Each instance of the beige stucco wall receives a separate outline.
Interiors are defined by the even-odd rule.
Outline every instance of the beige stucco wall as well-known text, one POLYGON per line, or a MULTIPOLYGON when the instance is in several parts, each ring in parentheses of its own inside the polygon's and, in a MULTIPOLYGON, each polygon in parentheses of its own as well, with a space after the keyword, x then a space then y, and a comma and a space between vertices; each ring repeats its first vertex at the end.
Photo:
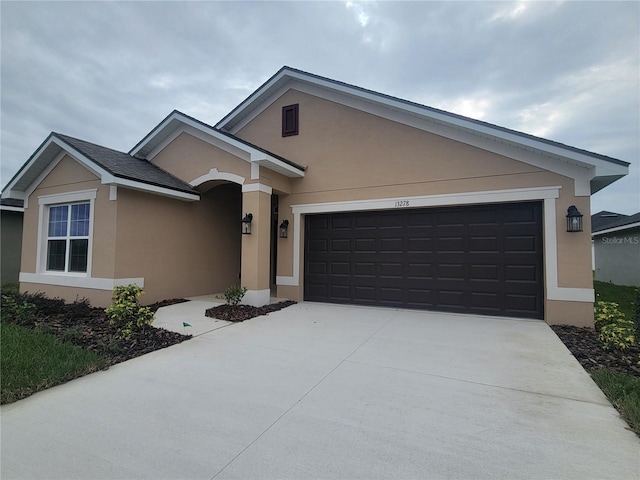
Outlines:
MULTIPOLYGON (((565 216, 569 205, 576 205, 584 215, 586 232, 588 231, 589 197, 575 197, 574 181, 570 178, 518 161, 307 94, 290 90, 235 134, 241 138, 307 167, 306 177, 291 181, 291 195, 280 196, 279 220, 293 220, 291 205, 384 198, 420 196, 552 186, 561 186, 560 195, 556 202, 558 276, 558 287, 592 289, 590 263, 590 239, 588 233, 568 234, 565 225, 565 216), (281 137, 281 110, 284 105, 299 103, 299 136, 281 137)), ((567 323, 582 324, 591 322, 591 315, 585 321, 584 312, 593 308, 590 302, 546 301, 546 320, 550 323, 567 323)), ((278 275, 289 276, 293 274, 293 238, 278 242, 278 275)), ((298 287, 280 286, 277 295, 302 300, 304 242, 300 238, 300 283, 298 287)), ((302 216, 301 232, 304 233, 304 216, 302 216)))
POLYGON ((240 228, 241 208, 241 194, 239 185, 226 184, 214 188, 203 194, 199 202, 186 202, 126 189, 118 189, 118 216, 115 263, 116 267, 115 278, 144 278, 146 293, 142 300, 145 304, 169 298, 192 296, 221 292, 227 287, 238 282, 240 267, 241 232, 240 228))
MULTIPOLYGON (((101 184, 99 179, 91 172, 70 157, 66 155, 42 181, 29 197, 24 215, 23 242, 21 272, 36 273, 37 269, 36 265, 38 242, 39 208, 38 197, 46 195, 69 193, 85 190, 97 189, 94 203, 92 242, 91 276, 99 278, 113 278, 114 266, 116 211, 116 203, 109 200, 109 186, 101 184)), ((38 284, 21 283, 21 291, 39 291, 51 296, 58 296, 68 301, 72 301, 78 298, 86 297, 93 301, 93 294, 103 295, 96 290, 38 284)), ((47 246, 43 245, 43 256, 47 246)))
MULTIPOLYGON (((111 279, 143 278, 146 293, 141 299, 144 304, 165 299, 220 292, 230 285, 237 283, 240 270, 240 224, 242 200, 240 186, 230 184, 220 185, 203 194, 200 201, 188 202, 118 187, 115 200, 110 200, 110 186, 100 184, 100 180, 87 169, 69 157, 65 157, 47 176, 29 198, 24 217, 22 272, 36 273, 36 263, 39 214, 38 196, 93 189, 97 189, 93 216, 91 278, 111 279)), ((40 292, 72 301, 79 297, 88 298, 95 306, 108 306, 111 298, 111 290, 70 287, 22 282, 21 291, 40 292)))

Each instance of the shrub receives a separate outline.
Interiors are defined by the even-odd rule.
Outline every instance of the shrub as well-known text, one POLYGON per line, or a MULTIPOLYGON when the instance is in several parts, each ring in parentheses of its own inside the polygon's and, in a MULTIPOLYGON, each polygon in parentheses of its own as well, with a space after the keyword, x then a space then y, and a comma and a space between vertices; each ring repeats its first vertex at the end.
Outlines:
POLYGON ((143 294, 142 289, 135 285, 127 285, 114 287, 112 305, 105 310, 111 324, 116 327, 120 337, 125 338, 129 338, 135 330, 138 330, 152 323, 154 319, 154 313, 147 307, 142 307, 138 301, 138 297, 143 294))
POLYGON ((36 310, 36 306, 28 301, 23 299, 19 294, 15 296, 2 294, 1 298, 0 309, 0 317, 2 322, 8 322, 21 325, 27 325, 33 323, 36 310))
POLYGON ((618 304, 614 302, 609 302, 597 301, 596 306, 595 323, 596 329, 599 333, 599 339, 602 343, 605 350, 615 350, 613 349, 625 350, 635 343, 635 325, 633 321, 628 320, 622 312, 618 309, 618 304))
POLYGON ((226 289, 224 293, 224 297, 226 301, 229 305, 238 305, 244 296, 248 288, 238 285, 232 285, 226 289))

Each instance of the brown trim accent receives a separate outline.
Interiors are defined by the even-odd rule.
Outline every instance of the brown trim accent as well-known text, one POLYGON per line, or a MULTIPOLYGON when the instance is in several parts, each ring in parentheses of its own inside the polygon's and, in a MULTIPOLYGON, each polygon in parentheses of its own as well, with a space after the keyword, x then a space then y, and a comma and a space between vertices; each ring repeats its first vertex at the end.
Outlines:
POLYGON ((299 104, 295 104, 282 107, 282 137, 298 135, 299 131, 299 104))

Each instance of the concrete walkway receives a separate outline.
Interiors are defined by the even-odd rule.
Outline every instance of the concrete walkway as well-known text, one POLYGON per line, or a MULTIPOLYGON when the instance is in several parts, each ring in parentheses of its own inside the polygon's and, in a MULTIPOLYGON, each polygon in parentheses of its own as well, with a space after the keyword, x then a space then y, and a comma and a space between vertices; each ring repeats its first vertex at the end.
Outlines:
MULTIPOLYGON (((263 479, 371 479, 375 478, 426 479, 538 478, 543 479, 637 479, 640 475, 640 443, 589 377, 544 322, 386 309, 302 303, 263 317, 206 331, 190 341, 141 357, 41 393, 2 408, 1 478, 92 479, 263 479)), ((171 307, 177 317, 195 306, 171 307)))

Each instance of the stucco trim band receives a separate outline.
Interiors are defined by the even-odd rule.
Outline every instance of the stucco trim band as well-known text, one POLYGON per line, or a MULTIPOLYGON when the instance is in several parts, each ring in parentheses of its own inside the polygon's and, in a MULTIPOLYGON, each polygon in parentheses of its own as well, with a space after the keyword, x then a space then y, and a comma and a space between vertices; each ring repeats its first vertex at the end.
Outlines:
POLYGON ((126 278, 116 279, 89 277, 82 275, 70 275, 72 274, 57 275, 48 273, 44 274, 20 272, 19 279, 20 282, 28 283, 52 285, 77 288, 83 288, 112 291, 115 286, 134 284, 144 289, 144 278, 126 278))
POLYGON ((569 288, 558 287, 557 243, 555 199, 559 197, 560 186, 549 186, 518 189, 487 191, 411 197, 400 197, 353 201, 292 205, 294 238, 293 265, 293 276, 276 276, 276 285, 289 286, 300 286, 301 214, 349 211, 376 210, 479 204, 540 200, 544 200, 544 249, 547 299, 586 302, 592 302, 594 298, 593 289, 569 288))

